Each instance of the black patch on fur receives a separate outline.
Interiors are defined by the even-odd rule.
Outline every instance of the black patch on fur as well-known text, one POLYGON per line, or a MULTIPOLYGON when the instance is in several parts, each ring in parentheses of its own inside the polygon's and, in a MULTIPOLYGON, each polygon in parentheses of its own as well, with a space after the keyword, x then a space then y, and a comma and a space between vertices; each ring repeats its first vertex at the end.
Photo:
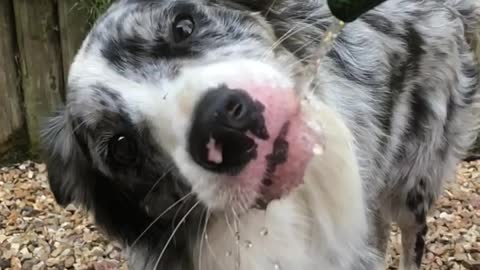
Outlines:
MULTIPOLYGON (((172 162, 158 147, 147 129, 134 127, 127 117, 111 111, 101 111, 101 113, 109 112, 95 126, 81 125, 83 119, 75 119, 62 112, 55 116, 46 128, 43 138, 49 177, 50 187, 58 203, 64 206, 74 203, 87 209, 94 215, 96 222, 110 237, 128 245, 132 244, 145 230, 159 214, 192 190, 186 184, 176 169, 171 167, 172 162), (141 162, 121 167, 112 167, 108 159, 98 151, 101 141, 96 138, 104 132, 133 132, 131 137, 138 140, 141 162), (153 210, 147 212, 146 206, 150 206, 153 210), (99 169, 106 166, 107 170, 99 169)), ((197 200, 193 197, 170 210, 181 218, 174 220, 171 215, 165 215, 150 228, 139 241, 138 245, 149 250, 161 250, 175 227, 197 200)), ((166 252, 159 269, 190 269, 193 262, 188 253, 189 244, 196 235, 196 226, 181 226, 166 252)), ((203 208, 201 204, 187 219, 188 223, 202 224, 202 218, 200 214, 203 208)), ((159 256, 155 252, 146 256, 159 256)))
MULTIPOLYGON (((414 136, 422 138, 426 134, 424 129, 428 120, 430 110, 423 93, 426 89, 418 83, 416 83, 411 90, 411 97, 410 101, 411 107, 411 117, 407 128, 409 135, 407 136, 414 136)), ((414 27, 411 25, 407 27, 408 31, 407 38, 408 51, 409 55, 406 68, 413 75, 419 73, 420 62, 425 51, 423 47, 425 43, 422 37, 414 27)))
MULTIPOLYGON (((391 78, 390 85, 392 93, 392 100, 401 96, 405 91, 411 78, 414 78, 420 71, 420 63, 425 52, 423 46, 425 46, 425 41, 411 23, 406 26, 407 31, 403 41, 407 44, 407 59, 397 68, 393 68, 391 78)), ((410 100, 412 112, 410 114, 411 117, 405 132, 402 136, 403 140, 411 139, 408 137, 413 137, 424 134, 424 130, 420 129, 425 122, 427 115, 428 107, 421 92, 424 91, 423 87, 417 83, 413 87, 411 90, 411 98, 410 100)), ((400 147, 395 154, 395 159, 400 162, 405 156, 405 151, 404 147, 400 147)), ((391 131, 391 123, 384 127, 391 131)), ((394 107, 392 107, 391 115, 393 116, 394 107)))
POLYGON ((407 32, 405 37, 405 41, 407 45, 407 49, 408 57, 405 68, 409 70, 412 74, 416 74, 419 70, 421 60, 422 62, 422 57, 425 53, 423 46, 425 46, 425 42, 421 35, 415 28, 412 24, 406 25, 407 32))
MULTIPOLYGON (((266 189, 274 184, 273 180, 271 179, 275 172, 277 167, 287 162, 288 158, 289 146, 289 142, 285 139, 289 129, 289 123, 286 123, 282 128, 278 136, 274 141, 272 153, 268 154, 266 157, 267 164, 265 173, 262 182, 263 185, 261 193, 266 192, 266 189)), ((268 204, 267 198, 263 197, 257 198, 255 207, 261 210, 265 210, 268 204)))
POLYGON ((425 223, 421 226, 423 227, 421 231, 417 233, 416 237, 415 248, 415 262, 418 267, 420 267, 422 262, 423 255, 424 255, 426 239, 425 240, 428 231, 428 227, 425 223))
POLYGON ((121 70, 130 69, 136 69, 141 67, 144 63, 152 61, 165 60, 177 58, 194 57, 201 53, 200 51, 195 51, 190 44, 180 45, 176 45, 159 36, 152 40, 143 39, 141 36, 133 36, 131 37, 126 37, 123 39, 110 39, 102 50, 102 55, 113 65, 121 70))
POLYGON ((377 13, 370 12, 361 16, 360 19, 361 20, 367 24, 373 29, 385 35, 390 36, 394 38, 398 38, 398 33, 395 32, 396 27, 394 23, 385 17, 377 13))
POLYGON ((415 217, 417 224, 423 224, 426 217, 428 211, 432 205, 434 200, 434 195, 431 191, 427 181, 425 178, 421 178, 415 186, 408 192, 406 200, 406 205, 408 209, 412 212, 415 217))
POLYGON ((273 146, 273 152, 266 156, 267 164, 266 173, 264 178, 268 180, 275 171, 277 166, 284 164, 288 159, 289 142, 286 139, 287 132, 288 134, 289 125, 287 122, 282 128, 278 136, 275 140, 273 146))
POLYGON ((410 120, 408 124, 409 133, 408 137, 413 136, 417 138, 424 139, 427 132, 428 122, 432 114, 430 107, 427 100, 425 99, 423 91, 427 91, 421 85, 415 84, 412 90, 410 104, 411 113, 410 114, 410 120))
POLYGON ((463 98, 461 106, 465 106, 470 105, 474 102, 474 99, 475 95, 480 87, 480 82, 479 69, 476 63, 474 62, 470 62, 464 61, 461 68, 462 72, 467 78, 472 80, 472 81, 466 90, 467 91, 463 93, 462 98, 463 98))
MULTIPOLYGON (((134 71, 140 68, 146 64, 154 63, 160 60, 164 60, 188 58, 193 58, 202 54, 200 43, 210 36, 199 36, 196 31, 187 39, 181 42, 175 42, 173 36, 171 28, 171 22, 167 20, 160 22, 150 30, 153 32, 152 36, 147 38, 134 28, 127 30, 123 29, 124 23, 122 18, 118 18, 115 27, 111 31, 116 31, 116 35, 112 35, 112 38, 105 40, 101 53, 108 61, 112 65, 121 71, 129 70, 134 71)), ((196 28, 204 27, 208 27, 208 21, 204 15, 196 12, 194 4, 185 2, 174 5, 168 12, 174 15, 179 14, 189 14, 195 22, 196 28)), ((156 7, 146 4, 140 4, 131 12, 146 12, 143 10, 156 7)), ((213 34, 209 31, 206 31, 206 35, 213 34)), ((153 3, 155 1, 145 1, 153 3)))
MULTIPOLYGON (((421 60, 426 51, 422 48, 425 42, 414 26, 410 24, 405 28, 407 29, 406 34, 402 37, 407 46, 407 55, 402 62, 402 54, 398 53, 393 53, 390 57, 389 61, 391 65, 391 72, 389 85, 391 93, 387 100, 388 100, 384 105, 385 111, 388 111, 388 114, 381 118, 381 126, 386 135, 385 139, 381 143, 381 149, 385 149, 388 144, 389 135, 391 134, 391 128, 396 101, 405 90, 405 86, 409 79, 416 76, 419 70, 421 60)), ((422 101, 421 98, 413 101, 416 105, 422 101)))
POLYGON ((453 96, 449 96, 446 111, 447 115, 443 126, 444 134, 442 143, 438 150, 438 155, 442 158, 440 159, 444 161, 448 156, 449 150, 450 152, 450 144, 446 141, 454 134, 450 134, 450 130, 451 122, 455 115, 457 111, 457 105, 455 101, 453 96))

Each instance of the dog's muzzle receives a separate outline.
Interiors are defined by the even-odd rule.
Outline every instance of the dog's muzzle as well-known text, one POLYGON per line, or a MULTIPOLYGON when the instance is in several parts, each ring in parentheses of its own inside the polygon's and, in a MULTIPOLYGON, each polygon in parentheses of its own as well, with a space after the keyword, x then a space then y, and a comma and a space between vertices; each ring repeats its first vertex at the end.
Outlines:
POLYGON ((230 89, 225 86, 221 87, 208 91, 199 102, 194 111, 193 121, 189 137, 189 151, 195 162, 199 165, 208 170, 219 173, 235 174, 241 171, 249 162, 257 157, 257 145, 254 139, 268 140, 269 136, 263 115, 264 109, 263 105, 257 101, 254 101, 246 91, 237 89, 230 89))
POLYGON ((303 182, 303 177, 308 163, 312 156, 312 150, 315 143, 311 131, 305 124, 305 120, 302 115, 300 100, 293 89, 270 86, 271 85, 246 85, 242 87, 229 87, 222 85, 203 94, 194 107, 191 125, 188 135, 188 151, 195 163, 207 171, 217 174, 219 181, 226 181, 238 187, 246 192, 253 192, 259 195, 259 199, 267 202, 281 197, 303 182))

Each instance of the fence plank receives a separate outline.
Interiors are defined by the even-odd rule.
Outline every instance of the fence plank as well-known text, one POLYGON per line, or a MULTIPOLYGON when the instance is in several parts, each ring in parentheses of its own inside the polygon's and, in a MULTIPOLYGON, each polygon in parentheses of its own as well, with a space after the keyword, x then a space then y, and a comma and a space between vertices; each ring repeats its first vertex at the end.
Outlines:
POLYGON ((18 45, 20 52, 21 76, 26 112, 26 118, 33 155, 38 153, 40 124, 48 114, 56 108, 62 102, 63 84, 62 62, 60 41, 58 32, 56 0, 13 0, 15 13, 18 45))
POLYGON ((81 8, 78 0, 63 0, 58 2, 58 9, 62 51, 64 78, 64 82, 67 82, 68 72, 69 68, 89 29, 88 24, 89 15, 88 12, 85 8, 81 8))
POLYGON ((5 158, 8 150, 20 147, 19 142, 25 143, 23 113, 16 61, 16 43, 14 19, 12 4, 10 0, 2 0, 0 3, 0 162, 5 158))

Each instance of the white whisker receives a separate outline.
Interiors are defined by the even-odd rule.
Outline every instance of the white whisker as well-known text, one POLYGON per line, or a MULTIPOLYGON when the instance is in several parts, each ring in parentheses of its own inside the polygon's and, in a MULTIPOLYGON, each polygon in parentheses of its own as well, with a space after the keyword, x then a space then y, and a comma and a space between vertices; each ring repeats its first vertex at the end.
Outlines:
POLYGON ((186 195, 178 200, 165 210, 153 221, 150 224, 135 240, 132 244, 130 248, 133 248, 138 242, 153 225, 168 212, 176 206, 181 202, 193 194, 191 192, 186 195))
POLYGON ((144 199, 148 197, 153 191, 157 186, 174 168, 173 164, 172 166, 171 164, 170 166, 162 175, 154 184, 147 193, 144 197, 144 199))
POLYGON ((175 235, 178 230, 182 225, 185 221, 188 216, 201 202, 202 201, 199 201, 193 205, 190 209, 184 216, 180 221, 176 227, 174 229, 171 235, 167 241, 159 256, 159 257, 156 262, 153 269, 157 269, 166 250, 173 239, 175 235))

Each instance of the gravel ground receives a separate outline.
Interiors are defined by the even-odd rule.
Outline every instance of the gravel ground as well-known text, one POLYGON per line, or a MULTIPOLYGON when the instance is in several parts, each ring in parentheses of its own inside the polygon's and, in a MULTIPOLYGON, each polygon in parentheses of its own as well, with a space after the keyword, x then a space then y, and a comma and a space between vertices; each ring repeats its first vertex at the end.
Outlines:
MULTIPOLYGON (((10 269, 14 270, 25 269, 81 269, 104 270, 127 270, 119 246, 107 241, 92 224, 92 220, 82 211, 70 206, 65 209, 58 207, 48 189, 45 165, 27 162, 15 166, 0 169, 0 269, 10 269)), ((480 161, 460 164, 456 181, 448 186, 443 197, 438 201, 437 206, 428 219, 429 231, 426 255, 424 259, 424 269, 471 269, 480 270, 480 161)), ((392 269, 397 269, 400 235, 394 227, 391 238, 390 255, 387 259, 392 269)))

